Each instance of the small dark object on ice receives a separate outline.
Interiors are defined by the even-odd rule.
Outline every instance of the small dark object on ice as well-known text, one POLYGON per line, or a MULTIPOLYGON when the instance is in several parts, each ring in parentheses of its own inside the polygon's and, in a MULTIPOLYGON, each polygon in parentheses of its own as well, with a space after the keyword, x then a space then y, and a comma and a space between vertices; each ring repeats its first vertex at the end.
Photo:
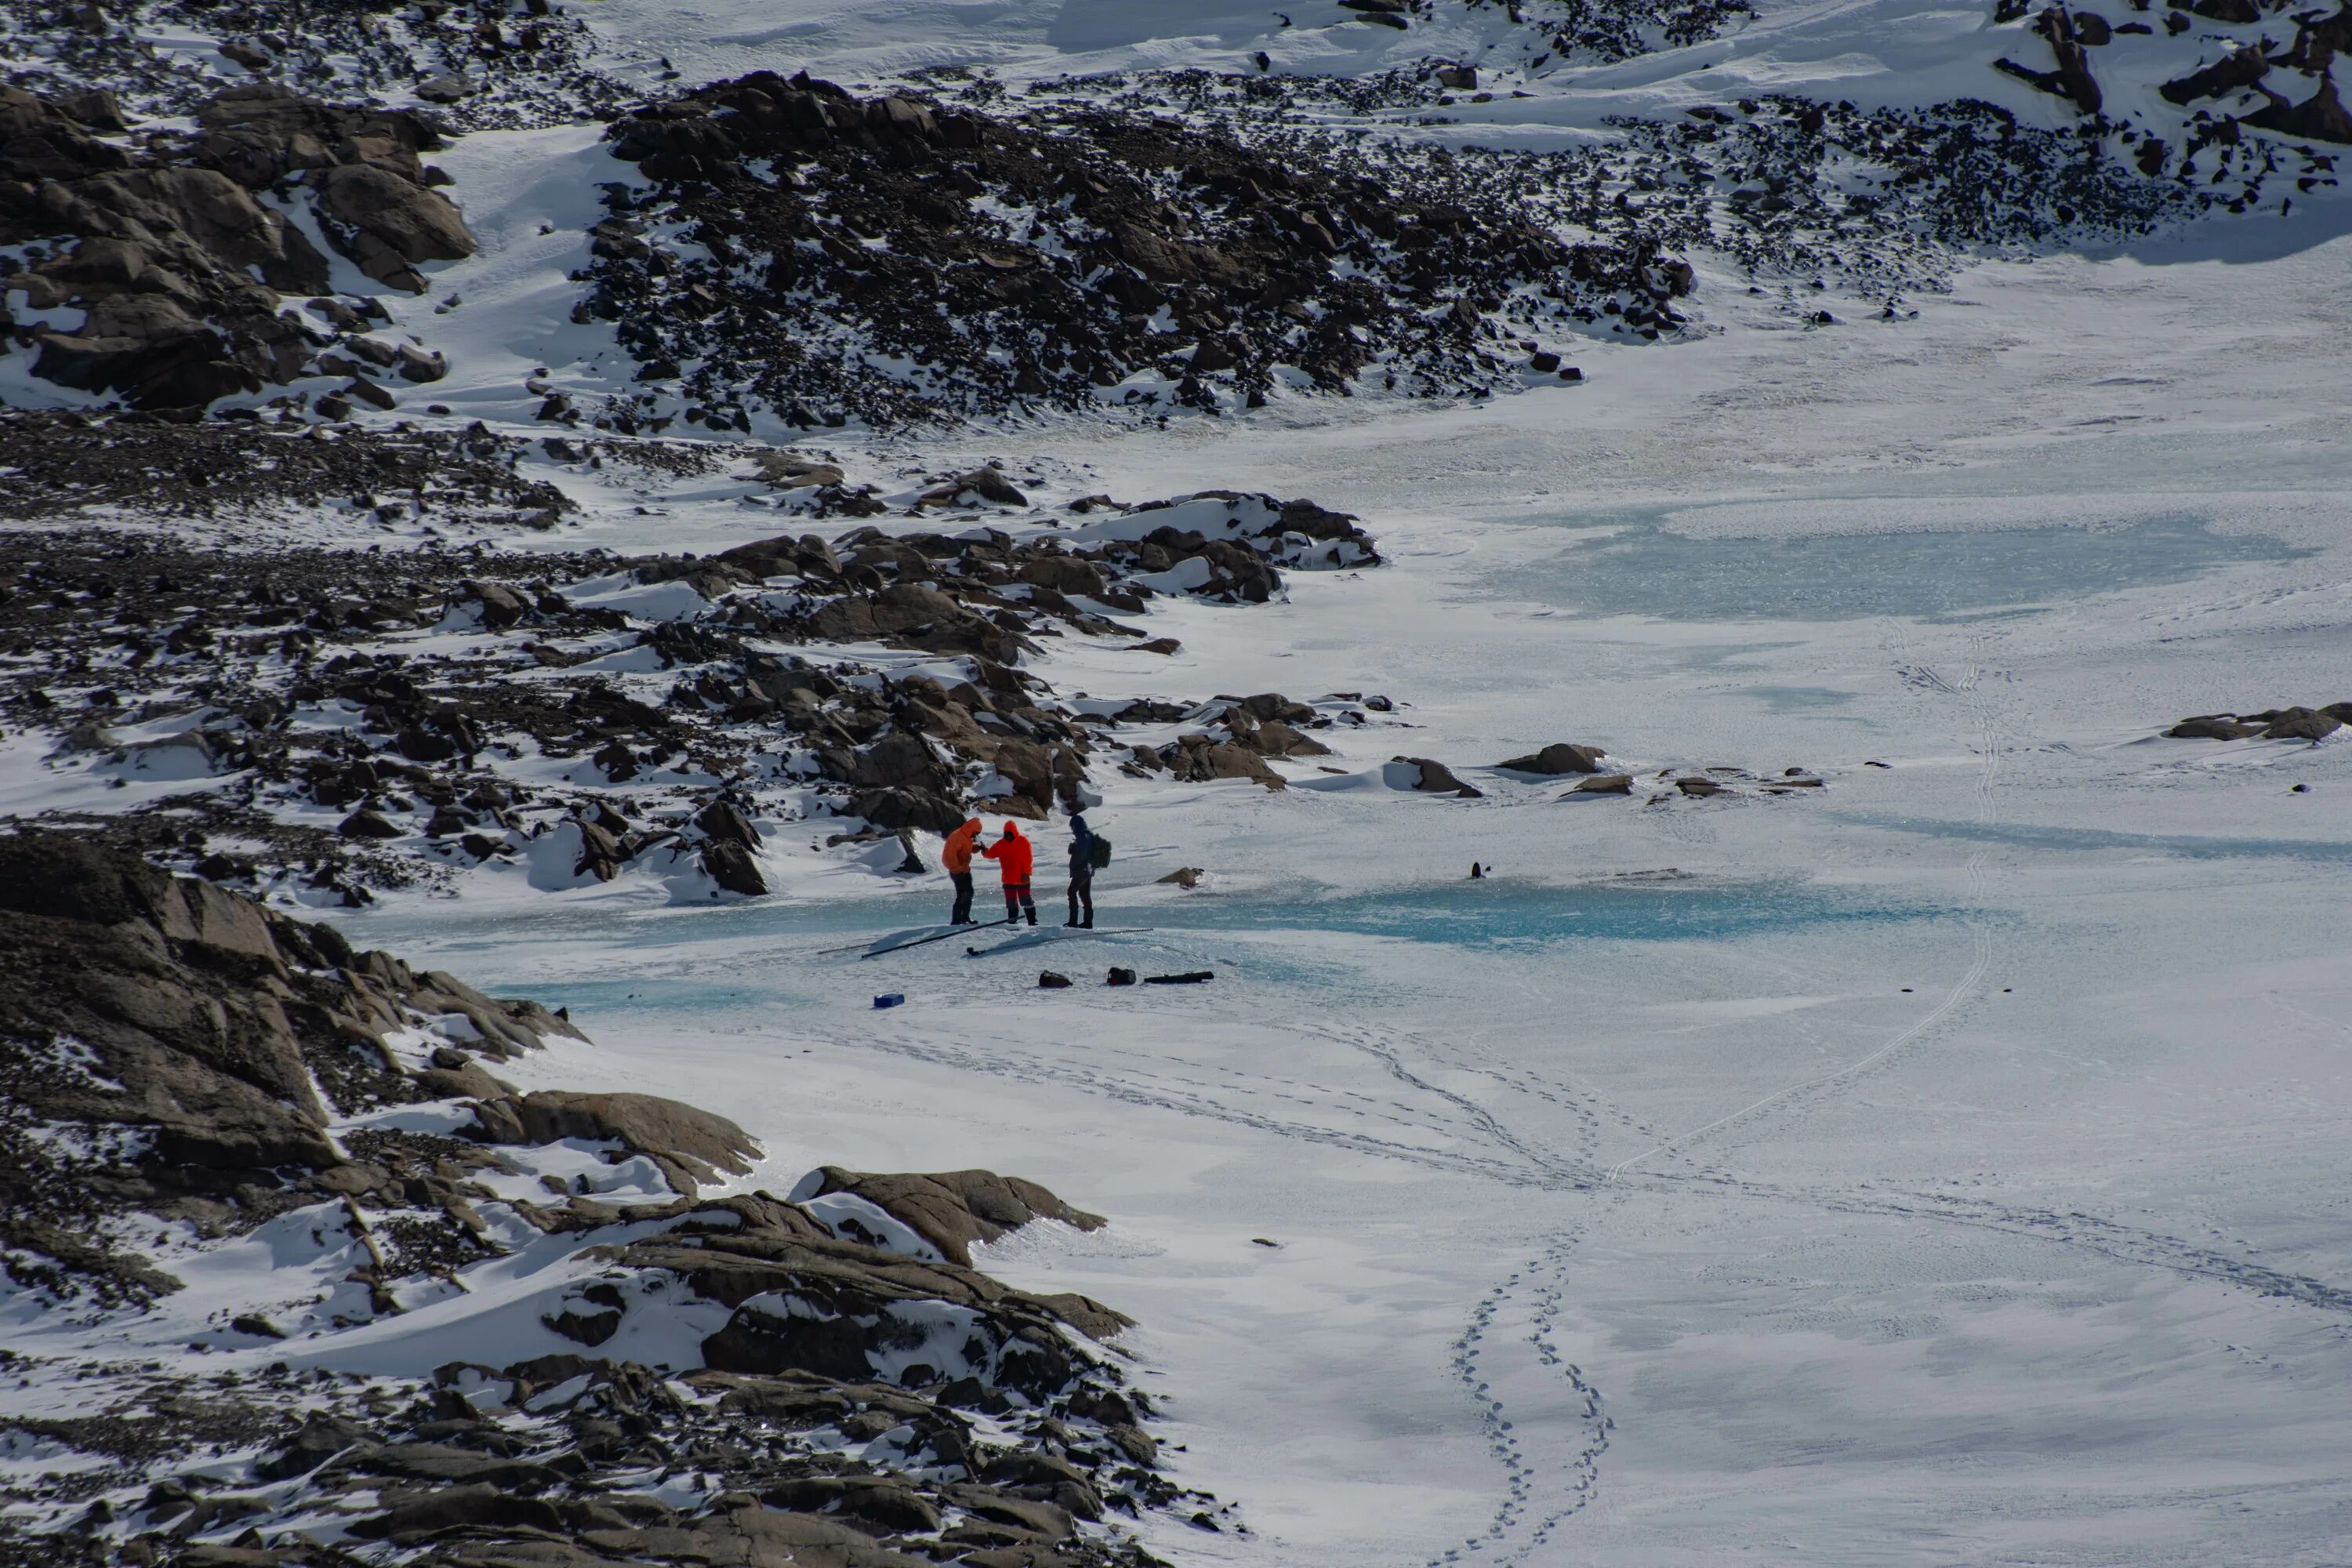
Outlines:
POLYGON ((873 1007, 877 1010, 891 1008, 903 1005, 905 998, 904 994, 892 993, 877 995, 874 999, 873 1007))
POLYGON ((1891 769, 1891 765, 1883 762, 1874 760, 1865 762, 1864 765, 1867 767, 1882 769, 1891 769))
POLYGON ((1278 1247, 1280 1244, 1271 1239, 1263 1237, 1253 1237, 1252 1241, 1254 1245, 1268 1247, 1278 1247))
POLYGON ((1480 862, 1474 861, 1469 873, 1471 879, 1483 879, 1486 873, 1480 862))
POLYGON ((1048 970, 1041 972, 1038 982, 1038 987, 1056 989, 1070 987, 1073 984, 1069 977, 1059 973, 1048 970))
POLYGON ((1204 983, 1213 979, 1213 972, 1204 970, 1145 977, 1143 983, 1156 984, 1181 984, 1204 983))
POLYGON ((1132 969, 1120 966, 1111 966, 1105 984, 1111 986, 1125 986, 1136 984, 1138 981, 1137 973, 1132 969))

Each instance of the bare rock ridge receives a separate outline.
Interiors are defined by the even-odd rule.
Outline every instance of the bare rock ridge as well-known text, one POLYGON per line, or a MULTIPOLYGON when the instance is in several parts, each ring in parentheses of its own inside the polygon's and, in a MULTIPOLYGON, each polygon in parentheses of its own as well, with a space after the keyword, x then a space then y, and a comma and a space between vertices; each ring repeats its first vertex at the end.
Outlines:
POLYGON ((218 889, 82 841, 37 833, 0 838, 0 1234, 14 1287, 138 1339, 212 1251, 268 1226, 273 1264, 245 1282, 251 1300, 189 1324, 200 1349, 285 1344, 288 1360, 212 1384, 160 1363, 6 1352, 10 1372, 49 1387, 58 1415, 0 1417, 0 1431, 60 1459, 15 1468, 0 1496, 50 1563, 294 1565, 390 1560, 489 1568, 600 1568, 639 1563, 1090 1568, 1151 1562, 1115 1521, 1166 1508, 1213 1524, 1215 1501, 1161 1477, 1150 1402, 1102 1348, 1129 1320, 1085 1296, 1020 1292, 973 1269, 971 1247, 1042 1218, 1088 1229, 1103 1224, 1034 1184, 976 1170, 903 1177, 822 1168, 788 1201, 760 1191, 697 1194, 753 1173, 763 1152, 726 1119, 655 1096, 517 1090, 490 1073, 572 1028, 530 1003, 499 1002, 218 889), (475 1266, 531 1251, 537 1346, 508 1324, 473 1336, 461 1311, 445 1333, 454 1357, 425 1378, 340 1373, 339 1333, 373 1320, 465 1300, 475 1266), (557 1177, 601 1149, 609 1178, 557 1177), (466 1347, 494 1342, 521 1360, 470 1361, 466 1347))
POLYGON ((861 100, 828 81, 762 72, 642 107, 613 124, 610 145, 651 187, 611 186, 580 317, 610 321, 653 387, 601 416, 624 427, 672 416, 744 429, 755 409, 803 425, 894 425, 993 416, 1024 407, 1232 408, 1260 403, 1284 366, 1326 394, 1364 384, 1427 395, 1481 392, 1501 367, 1524 358, 1514 338, 1607 322, 1672 325, 1671 300, 1690 288, 1688 266, 1637 245, 1567 244, 1498 203, 1434 203, 1327 166, 1279 158, 1166 120, 1077 109, 1008 117, 893 97, 861 100), (914 371, 884 374, 867 362, 884 356, 914 371))
POLYGON ((438 378, 442 361, 414 344, 373 337, 361 329, 380 308, 369 298, 333 298, 329 260, 289 211, 307 214, 328 246, 383 286, 415 294, 426 288, 420 266, 470 256, 475 243, 452 204, 434 188, 418 154, 442 144, 436 123, 414 111, 331 105, 257 82, 226 90, 198 109, 194 132, 150 132, 134 140, 98 134, 116 114, 102 95, 73 100, 90 125, 64 105, 0 84, 0 245, 27 247, 22 260, 0 261, 0 290, 24 292, 31 309, 80 308, 84 318, 69 331, 36 327, 33 374, 79 391, 114 395, 132 408, 194 408, 310 374, 340 374, 370 389, 386 374, 415 382, 438 378), (286 306, 286 295, 312 297, 308 305, 286 306))

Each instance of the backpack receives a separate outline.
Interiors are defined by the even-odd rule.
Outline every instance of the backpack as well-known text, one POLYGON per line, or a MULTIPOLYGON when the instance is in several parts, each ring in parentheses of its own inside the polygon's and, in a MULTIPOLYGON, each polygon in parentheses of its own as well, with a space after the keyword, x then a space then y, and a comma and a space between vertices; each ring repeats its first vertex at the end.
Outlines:
POLYGON ((1091 869, 1106 868, 1111 862, 1111 846, 1109 840, 1099 834, 1093 836, 1088 855, 1088 865, 1091 869))

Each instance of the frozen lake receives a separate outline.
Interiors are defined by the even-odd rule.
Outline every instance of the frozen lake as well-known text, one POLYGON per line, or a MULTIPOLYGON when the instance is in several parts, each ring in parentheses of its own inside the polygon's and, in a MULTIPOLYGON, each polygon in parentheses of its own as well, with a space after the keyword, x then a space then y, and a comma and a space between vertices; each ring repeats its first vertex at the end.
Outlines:
MULTIPOLYGON (((1114 1220, 1093 1237, 1033 1229, 992 1250, 990 1268, 1129 1310, 1144 1383, 1167 1397, 1181 1479, 1240 1501, 1249 1536, 1149 1527, 1173 1559, 1275 1564, 2306 1563, 2352 1559, 2352 746, 2156 740, 2187 713, 2352 698, 2352 545, 2345 527, 2342 363, 2315 348, 2151 402, 2227 356, 2048 307, 2071 337, 2063 370, 2006 359, 1952 391, 1987 329, 1932 311, 1901 358, 1857 374, 1863 350, 1734 332, 1654 372, 1630 354, 1591 361, 1614 399, 1282 429, 1186 430, 1148 447, 1071 437, 1063 453, 1124 495, 1260 485, 1364 512, 1392 563, 1375 573, 1296 581, 1287 608, 1168 610, 1187 650, 1150 675, 1161 692, 1388 690, 1410 726, 1326 736, 1364 778, 1394 754, 1442 757, 1490 791, 1471 803, 1367 787, 1108 792, 1096 822, 1137 852, 1105 876, 1100 923, 1150 931, 995 951, 1002 931, 862 962, 858 941, 939 917, 940 885, 731 909, 667 910, 621 898, 458 909, 405 903, 347 921, 353 935, 573 1009, 596 1043, 522 1076, 677 1095, 728 1112, 769 1142, 772 1188, 814 1164, 1018 1172, 1114 1220), (1550 740, 1594 741, 1644 781, 1633 798, 1570 805, 1480 768, 1550 740), (1819 795, 1649 801, 1659 769, 1819 770, 1819 795), (1108 964, 1218 972, 1206 986, 1103 988, 1108 964), (1193 894, 1152 880, 1180 864, 1211 873, 1193 894), (2097 418, 2180 421, 2178 439, 2097 418)), ((1129 690, 1135 667, 1069 648, 1045 672, 1098 695, 1129 690)), ((2135 271, 2130 308, 2159 318, 2214 282, 2135 271)), ((2276 299, 2324 282, 2316 259, 2264 272, 2276 299)), ((2040 274, 2012 270, 2005 321, 2032 318, 2040 274)))

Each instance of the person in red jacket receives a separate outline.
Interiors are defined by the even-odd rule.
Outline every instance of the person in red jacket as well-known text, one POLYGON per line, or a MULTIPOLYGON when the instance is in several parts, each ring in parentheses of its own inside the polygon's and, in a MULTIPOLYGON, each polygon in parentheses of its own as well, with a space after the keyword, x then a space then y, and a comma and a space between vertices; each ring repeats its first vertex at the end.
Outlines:
POLYGON ((1035 926, 1037 920, 1031 887, 1034 847, 1013 823, 1007 821, 998 842, 982 847, 981 854, 999 863, 1007 911, 1006 923, 1012 923, 1024 911, 1028 925, 1035 926))
POLYGON ((980 819, 972 816, 947 837, 942 855, 942 861, 950 877, 955 893, 950 925, 974 924, 971 907, 974 891, 971 862, 984 827, 980 819))

